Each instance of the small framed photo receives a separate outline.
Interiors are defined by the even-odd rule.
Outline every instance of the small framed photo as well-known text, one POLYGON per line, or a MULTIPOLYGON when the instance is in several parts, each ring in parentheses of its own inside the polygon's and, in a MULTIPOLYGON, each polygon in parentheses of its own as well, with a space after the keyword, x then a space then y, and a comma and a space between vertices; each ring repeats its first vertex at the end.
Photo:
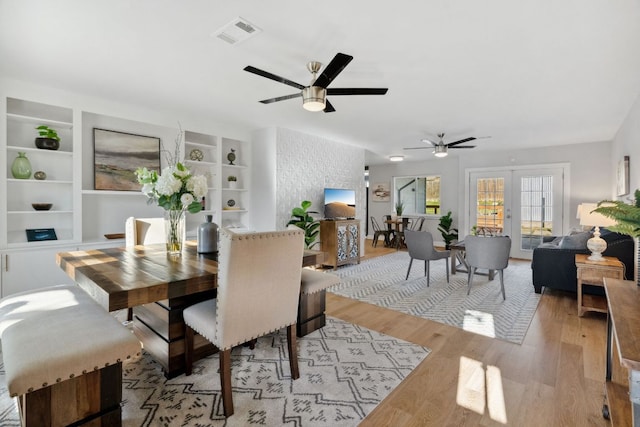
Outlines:
POLYGON ((618 163, 617 176, 617 196, 623 196, 629 194, 629 182, 630 178, 629 163, 629 156, 624 156, 622 160, 618 163))
POLYGON ((57 236, 53 228, 45 228, 41 229, 26 229, 27 239, 28 242, 36 241, 57 240, 57 236))
POLYGON ((141 187, 135 174, 136 169, 144 167, 150 170, 154 170, 160 173, 160 138, 132 134, 102 129, 94 128, 94 189, 99 190, 124 191, 139 191, 141 187))

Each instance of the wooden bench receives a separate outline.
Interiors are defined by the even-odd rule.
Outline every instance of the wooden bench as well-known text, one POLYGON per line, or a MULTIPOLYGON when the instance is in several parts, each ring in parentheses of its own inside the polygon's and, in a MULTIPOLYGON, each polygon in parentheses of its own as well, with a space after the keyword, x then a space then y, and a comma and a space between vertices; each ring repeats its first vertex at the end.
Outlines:
POLYGON ((122 396, 122 361, 140 356, 141 344, 130 331, 101 307, 79 287, 72 285, 60 285, 12 295, 0 299, 0 336, 8 390, 12 397, 18 397, 20 415, 23 426, 65 426, 69 425, 122 426, 121 406, 122 396))
POLYGON ((326 288, 340 283, 340 278, 333 274, 303 268, 301 278, 301 286, 296 331, 297 336, 301 337, 310 333, 324 326, 326 322, 325 314, 326 302, 326 288))

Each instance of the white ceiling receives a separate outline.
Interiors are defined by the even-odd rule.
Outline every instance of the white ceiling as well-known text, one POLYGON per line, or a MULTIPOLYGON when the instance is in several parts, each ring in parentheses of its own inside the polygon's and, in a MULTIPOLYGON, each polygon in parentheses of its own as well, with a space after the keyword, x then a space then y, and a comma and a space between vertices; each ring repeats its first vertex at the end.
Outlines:
POLYGON ((151 108, 158 105, 256 129, 279 125, 369 149, 369 164, 386 162, 389 155, 405 154, 407 161, 431 158, 431 150, 403 151, 403 147, 420 146, 420 139, 446 131, 448 141, 471 136, 492 136, 478 141, 475 150, 456 150, 455 154, 470 155, 478 151, 611 140, 640 92, 640 2, 636 0, 473 0, 401 1, 327 0, 319 3, 301 0, 244 0, 222 2, 211 0, 0 0, 0 75, 151 108), (248 64, 306 85, 311 80, 305 64, 312 59, 327 64, 338 51, 355 57, 330 87, 389 87, 386 96, 330 96, 336 113, 311 113, 302 109, 300 98, 264 105, 258 100, 295 93, 294 88, 242 71, 248 64), (231 46, 211 34, 240 15, 263 31, 247 41, 231 46))

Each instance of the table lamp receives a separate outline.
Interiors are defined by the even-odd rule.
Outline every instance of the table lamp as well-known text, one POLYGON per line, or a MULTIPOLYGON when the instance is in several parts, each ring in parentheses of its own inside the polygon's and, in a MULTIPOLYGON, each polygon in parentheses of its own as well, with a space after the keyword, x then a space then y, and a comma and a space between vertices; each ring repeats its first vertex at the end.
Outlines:
POLYGON ((580 225, 595 227, 593 235, 594 236, 587 241, 587 248, 591 251, 591 255, 587 260, 596 261, 603 261, 602 253, 607 249, 607 244, 605 240, 600 237, 600 226, 606 227, 616 224, 616 221, 597 212, 592 211, 598 207, 596 203, 583 203, 579 206, 578 213, 580 221, 580 225))

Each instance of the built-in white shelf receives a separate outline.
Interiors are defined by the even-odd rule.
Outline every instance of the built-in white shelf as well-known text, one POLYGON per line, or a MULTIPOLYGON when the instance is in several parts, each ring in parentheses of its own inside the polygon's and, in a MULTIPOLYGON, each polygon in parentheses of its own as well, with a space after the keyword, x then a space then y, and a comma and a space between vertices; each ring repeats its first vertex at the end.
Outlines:
POLYGON ((147 196, 140 191, 125 191, 103 190, 82 190, 82 195, 109 196, 142 196, 146 197, 147 196))
POLYGON ((59 121, 46 119, 42 118, 23 115, 11 113, 7 113, 7 119, 19 122, 31 123, 41 125, 46 125, 50 127, 55 127, 60 128, 71 129, 73 126, 73 124, 69 122, 59 121))
POLYGON ((27 179, 21 179, 9 178, 6 182, 13 183, 26 183, 50 185, 53 184, 59 184, 68 185, 73 183, 73 181, 63 180, 53 180, 47 179, 43 180, 27 179))
POLYGON ((74 154, 70 151, 60 150, 49 150, 36 148, 16 146, 7 146, 7 150, 12 151, 28 153, 46 153, 46 155, 61 156, 59 155, 66 156, 71 156, 74 154))

